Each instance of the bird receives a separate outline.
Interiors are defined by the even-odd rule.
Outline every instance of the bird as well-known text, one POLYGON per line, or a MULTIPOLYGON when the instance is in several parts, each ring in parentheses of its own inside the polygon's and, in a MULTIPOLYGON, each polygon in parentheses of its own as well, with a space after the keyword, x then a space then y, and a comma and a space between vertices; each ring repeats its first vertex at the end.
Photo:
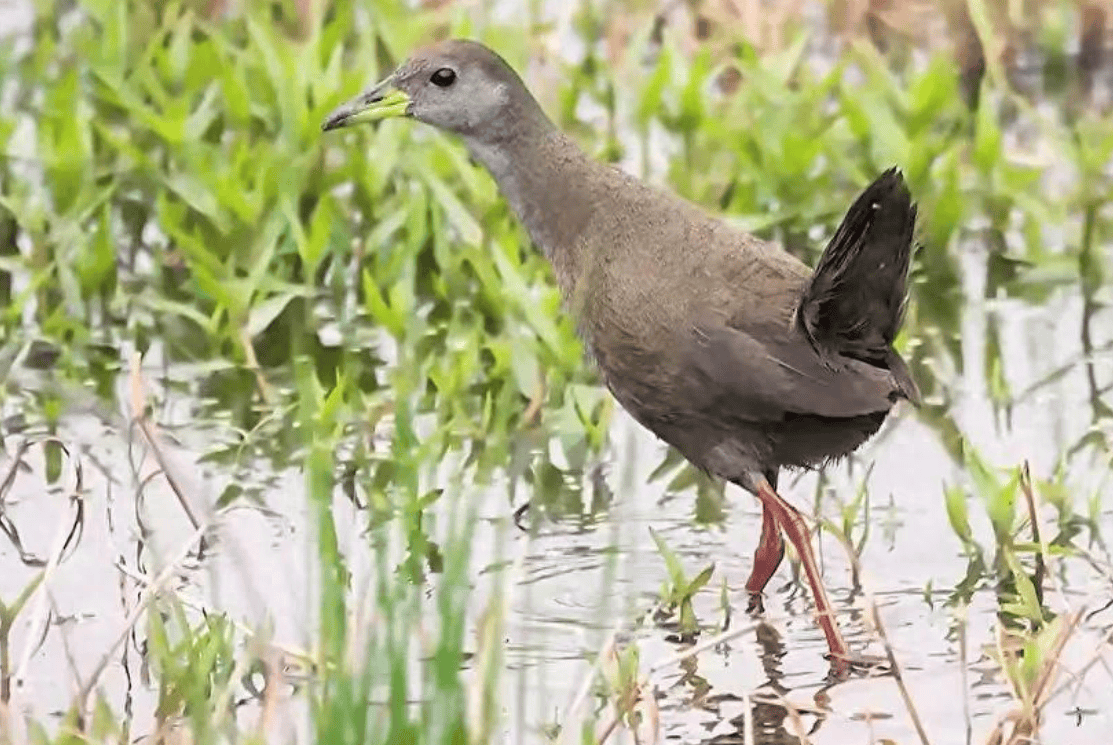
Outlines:
POLYGON ((823 584, 805 518, 777 492, 778 477, 784 469, 813 469, 848 455, 874 435, 899 401, 918 405, 921 397, 907 365, 893 345, 905 316, 916 208, 900 170, 894 167, 880 174, 853 202, 813 270, 780 246, 739 230, 702 207, 592 157, 552 122, 515 70, 497 52, 475 40, 449 39, 418 48, 386 78, 330 112, 322 124, 324 131, 395 117, 414 119, 459 137, 474 160, 487 169, 533 242, 549 261, 565 307, 609 391, 634 419, 700 469, 752 493, 762 504, 761 532, 747 584, 751 610, 761 611, 763 591, 781 562, 787 537, 802 564, 832 664, 849 665, 855 660, 841 632, 823 584))

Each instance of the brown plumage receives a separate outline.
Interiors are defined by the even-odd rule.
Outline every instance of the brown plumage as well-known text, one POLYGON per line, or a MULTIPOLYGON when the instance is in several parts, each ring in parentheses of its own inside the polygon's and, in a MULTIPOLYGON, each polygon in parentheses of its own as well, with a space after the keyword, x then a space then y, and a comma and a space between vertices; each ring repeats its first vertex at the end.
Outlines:
POLYGON ((916 208, 897 170, 884 172, 854 203, 813 272, 779 247, 736 230, 697 206, 593 160, 553 125, 513 70, 495 53, 474 41, 448 41, 420 50, 385 81, 335 111, 324 128, 344 126, 379 110, 412 117, 460 135, 474 157, 492 173, 502 192, 548 260, 584 339, 614 397, 641 423, 699 467, 758 495, 764 509, 762 536, 748 586, 755 604, 782 555, 781 528, 798 549, 815 596, 818 614, 834 658, 845 660, 850 654, 831 616, 802 517, 774 492, 778 473, 784 467, 811 467, 848 454, 876 432, 896 401, 919 397, 905 364, 892 346, 903 312, 916 208))

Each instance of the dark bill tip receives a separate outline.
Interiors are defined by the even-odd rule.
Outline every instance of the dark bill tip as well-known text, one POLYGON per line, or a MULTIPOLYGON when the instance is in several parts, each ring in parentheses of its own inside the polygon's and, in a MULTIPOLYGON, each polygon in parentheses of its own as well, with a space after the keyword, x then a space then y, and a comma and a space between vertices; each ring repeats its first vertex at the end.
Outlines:
POLYGON ((346 113, 333 111, 321 124, 321 130, 326 132, 343 127, 348 117, 346 113))
POLYGON ((327 116, 321 126, 322 131, 329 131, 364 122, 371 122, 389 118, 406 116, 410 103, 410 97, 393 86, 393 81, 388 79, 338 107, 327 116))

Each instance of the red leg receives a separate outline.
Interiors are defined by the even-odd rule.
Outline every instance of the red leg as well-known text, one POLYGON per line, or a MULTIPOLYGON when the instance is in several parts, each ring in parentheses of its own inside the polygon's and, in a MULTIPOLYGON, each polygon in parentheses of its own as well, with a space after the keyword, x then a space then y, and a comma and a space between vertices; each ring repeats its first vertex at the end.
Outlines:
POLYGON ((802 516, 789 504, 780 497, 765 478, 756 479, 757 497, 761 500, 764 509, 770 512, 796 550, 805 571, 813 595, 818 623, 824 632, 832 658, 843 665, 850 661, 849 649, 835 621, 833 608, 826 594, 821 578, 807 527, 802 516))
POLYGON ((749 612, 760 612, 762 608, 762 592, 783 559, 784 549, 781 531, 774 514, 770 507, 763 503, 763 518, 761 536, 755 552, 752 570, 749 578, 746 583, 746 588, 750 595, 749 612))

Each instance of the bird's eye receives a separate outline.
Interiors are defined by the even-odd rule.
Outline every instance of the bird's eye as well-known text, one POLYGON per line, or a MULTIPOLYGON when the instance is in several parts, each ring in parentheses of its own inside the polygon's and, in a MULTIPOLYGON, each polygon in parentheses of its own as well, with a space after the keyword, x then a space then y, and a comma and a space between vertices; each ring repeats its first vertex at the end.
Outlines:
POLYGON ((456 78, 456 73, 451 69, 446 67, 436 70, 431 76, 430 81, 434 84, 440 87, 447 87, 453 84, 456 78))

